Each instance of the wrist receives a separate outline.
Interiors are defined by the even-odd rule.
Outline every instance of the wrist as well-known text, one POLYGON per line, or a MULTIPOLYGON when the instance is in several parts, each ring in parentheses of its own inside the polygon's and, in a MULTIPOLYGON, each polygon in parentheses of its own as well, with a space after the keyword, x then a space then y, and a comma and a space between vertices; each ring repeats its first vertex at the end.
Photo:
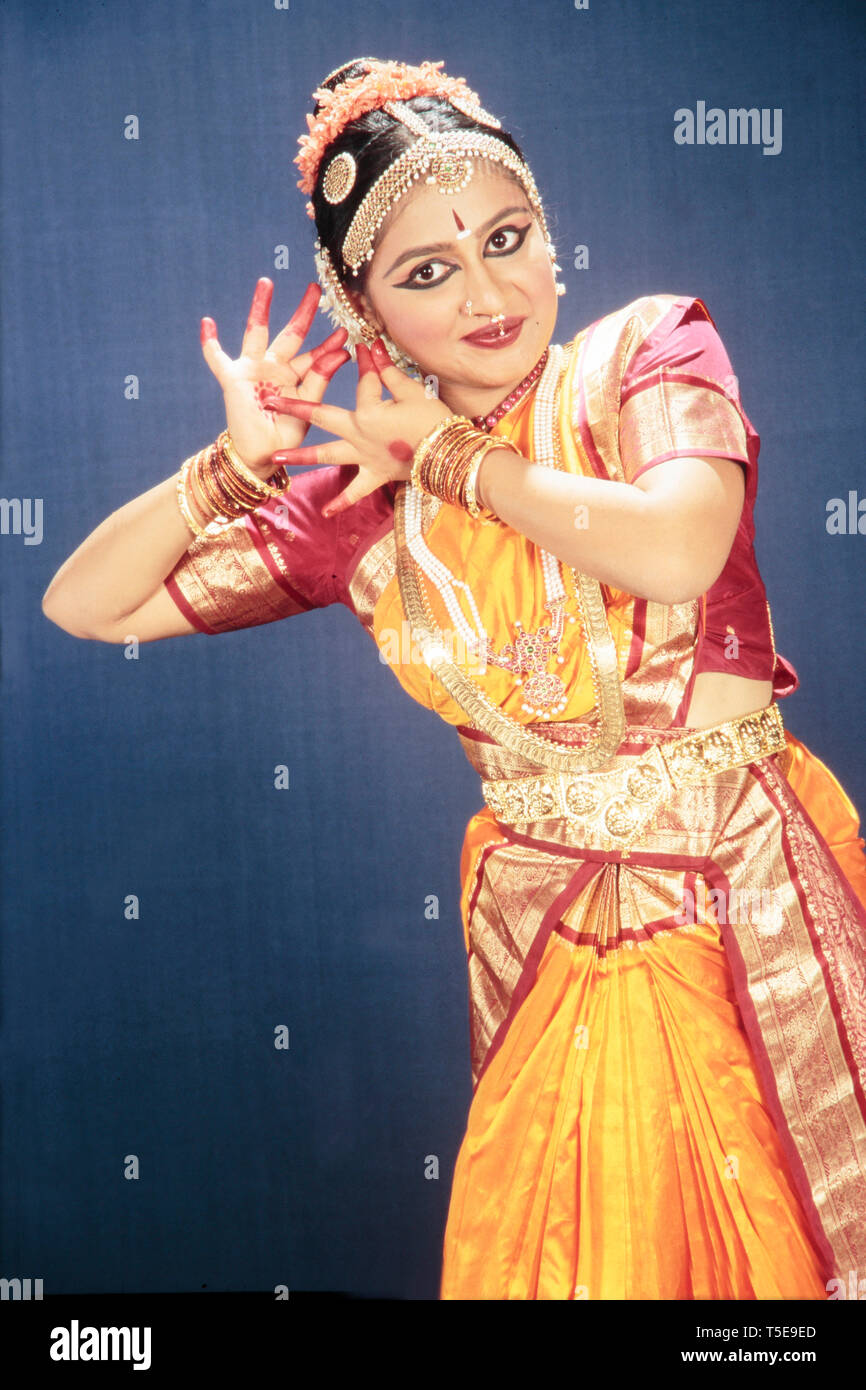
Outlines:
POLYGON ((490 454, 495 451, 491 450, 484 455, 475 478, 475 495, 477 504, 480 508, 490 511, 494 510, 489 504, 486 490, 489 480, 490 454))

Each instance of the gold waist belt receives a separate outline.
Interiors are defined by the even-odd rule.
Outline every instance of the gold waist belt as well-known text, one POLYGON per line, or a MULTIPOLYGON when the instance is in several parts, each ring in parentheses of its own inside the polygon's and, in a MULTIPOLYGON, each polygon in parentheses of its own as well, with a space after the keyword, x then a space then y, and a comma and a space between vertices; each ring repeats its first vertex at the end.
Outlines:
POLYGON ((627 851, 659 807, 678 788, 704 782, 708 777, 787 749, 784 728, 776 702, 761 710, 687 735, 666 744, 655 744, 634 759, 623 755, 614 769, 572 776, 562 773, 482 781, 482 795, 495 816, 505 824, 554 818, 567 820, 590 848, 627 851))

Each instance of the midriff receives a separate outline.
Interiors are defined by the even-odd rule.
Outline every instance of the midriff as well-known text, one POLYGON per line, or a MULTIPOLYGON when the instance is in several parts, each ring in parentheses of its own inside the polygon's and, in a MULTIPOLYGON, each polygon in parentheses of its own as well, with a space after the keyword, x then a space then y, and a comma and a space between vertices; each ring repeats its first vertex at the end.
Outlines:
POLYGON ((769 680, 756 680, 721 672, 707 671, 696 675, 684 727, 693 728, 709 727, 764 708, 773 701, 773 683, 769 680))

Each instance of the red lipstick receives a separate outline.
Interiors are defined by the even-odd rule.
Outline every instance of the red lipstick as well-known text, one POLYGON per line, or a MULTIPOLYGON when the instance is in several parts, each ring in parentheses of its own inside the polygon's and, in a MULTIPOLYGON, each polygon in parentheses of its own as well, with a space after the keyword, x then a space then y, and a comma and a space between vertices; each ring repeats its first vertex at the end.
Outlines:
POLYGON ((493 325, 487 324, 482 328, 464 336, 462 340, 470 343, 475 346, 486 348, 502 348, 510 346, 517 340, 525 319, 517 317, 507 317, 493 325))

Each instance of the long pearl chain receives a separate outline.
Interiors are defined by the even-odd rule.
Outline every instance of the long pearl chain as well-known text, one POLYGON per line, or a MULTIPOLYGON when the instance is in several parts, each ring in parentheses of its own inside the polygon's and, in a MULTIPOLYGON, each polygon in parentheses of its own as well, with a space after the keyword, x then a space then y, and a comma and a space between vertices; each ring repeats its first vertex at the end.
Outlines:
MULTIPOLYGON (((523 704, 524 711, 547 719, 566 708, 567 693, 560 677, 542 670, 541 661, 556 653, 564 626, 566 592, 563 582, 561 561, 547 550, 539 547, 545 591, 545 606, 551 616, 551 623, 534 634, 521 631, 515 643, 506 645, 502 654, 497 655, 488 636, 470 586, 467 582, 457 579, 443 562, 427 546, 422 529, 422 491, 411 484, 406 491, 406 536, 409 552, 422 571, 440 593, 454 628, 463 640, 467 650, 476 657, 483 653, 486 660, 515 672, 518 685, 524 685, 519 673, 528 670, 533 672, 525 687, 526 700, 523 704), (461 607, 458 590, 465 595, 473 620, 470 624, 461 607)), ((534 461, 544 467, 556 467, 556 439, 553 418, 553 401, 563 362, 564 348, 552 345, 538 386, 534 417, 534 461)), ((522 622, 515 619, 515 626, 522 630, 522 622)), ((560 665, 565 658, 557 653, 557 661, 560 665)))

